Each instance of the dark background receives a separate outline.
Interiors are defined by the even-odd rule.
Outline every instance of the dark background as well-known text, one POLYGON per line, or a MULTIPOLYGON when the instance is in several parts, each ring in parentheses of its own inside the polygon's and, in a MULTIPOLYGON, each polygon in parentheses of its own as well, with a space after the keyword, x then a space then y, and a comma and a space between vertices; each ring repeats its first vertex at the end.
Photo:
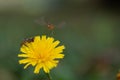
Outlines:
POLYGON ((56 25, 54 31, 53 37, 57 40, 60 40, 62 45, 63 43, 66 47, 65 52, 64 50, 65 57, 64 59, 60 61, 59 66, 51 70, 51 75, 53 78, 53 80, 116 80, 116 74, 117 74, 120 67, 120 2, 116 0, 0 0, 0 80, 46 80, 46 74, 45 76, 42 70, 39 75, 35 75, 33 72, 34 68, 30 67, 24 70, 22 65, 18 64, 19 57, 18 59, 17 55, 21 52, 19 51, 21 42, 26 38, 38 35, 42 35, 45 34, 49 36, 50 31, 48 30, 47 25, 41 25, 41 22, 37 23, 36 20, 40 20, 41 21, 41 18, 45 18, 52 23, 56 25), (59 25, 63 26, 58 28, 57 29, 58 24, 59 25), (63 23, 64 21, 64 25, 61 25, 63 23))

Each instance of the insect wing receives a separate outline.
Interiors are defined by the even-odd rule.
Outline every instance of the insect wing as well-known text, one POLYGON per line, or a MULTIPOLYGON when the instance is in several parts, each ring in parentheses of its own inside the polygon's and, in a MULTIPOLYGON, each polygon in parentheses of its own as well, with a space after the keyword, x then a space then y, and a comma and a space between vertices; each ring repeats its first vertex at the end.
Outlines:
POLYGON ((55 26, 58 28, 64 28, 66 24, 66 23, 67 22, 63 21, 59 24, 55 26))

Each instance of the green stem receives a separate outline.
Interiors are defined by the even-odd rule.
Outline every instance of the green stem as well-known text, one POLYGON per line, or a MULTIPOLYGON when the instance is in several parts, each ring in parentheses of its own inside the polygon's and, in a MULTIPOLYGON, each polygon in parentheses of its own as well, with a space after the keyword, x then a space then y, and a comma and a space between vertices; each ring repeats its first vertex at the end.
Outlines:
POLYGON ((48 72, 47 75, 47 76, 49 80, 52 80, 52 78, 48 72))

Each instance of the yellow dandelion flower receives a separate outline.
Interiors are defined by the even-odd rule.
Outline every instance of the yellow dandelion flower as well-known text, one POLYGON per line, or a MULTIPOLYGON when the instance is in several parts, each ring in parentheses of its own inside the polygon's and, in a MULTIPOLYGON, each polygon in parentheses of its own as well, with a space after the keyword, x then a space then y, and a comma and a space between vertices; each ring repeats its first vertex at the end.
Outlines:
POLYGON ((57 45, 61 42, 57 40, 58 41, 54 41, 54 38, 50 37, 46 38, 45 34, 44 36, 40 37, 41 36, 36 36, 32 39, 29 39, 25 41, 24 42, 21 47, 20 50, 23 53, 19 54, 18 53, 18 57, 21 57, 25 59, 19 60, 20 65, 21 64, 27 64, 24 67, 24 69, 28 67, 30 65, 35 66, 34 73, 39 73, 40 69, 44 68, 42 69, 47 73, 49 73, 52 68, 56 67, 59 61, 58 59, 62 59, 64 56, 64 54, 60 54, 64 51, 62 50, 65 49, 64 45, 59 46, 57 45))

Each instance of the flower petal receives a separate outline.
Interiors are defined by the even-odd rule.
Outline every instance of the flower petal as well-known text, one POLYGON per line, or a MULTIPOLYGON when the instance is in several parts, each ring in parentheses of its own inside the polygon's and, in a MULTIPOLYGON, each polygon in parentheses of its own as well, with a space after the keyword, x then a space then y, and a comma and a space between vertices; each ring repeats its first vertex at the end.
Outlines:
POLYGON ((28 57, 28 55, 26 54, 18 54, 18 57, 28 57))
POLYGON ((50 46, 53 48, 55 48, 60 42, 61 41, 56 41, 50 46))
POLYGON ((58 47, 57 46, 54 50, 54 53, 59 53, 63 52, 63 49, 65 49, 65 46, 63 45, 58 47))
POLYGON ((35 68, 34 73, 37 73, 35 74, 39 73, 40 69, 42 68, 42 64, 37 64, 35 68))
POLYGON ((43 70, 47 73, 51 72, 50 71, 48 67, 48 65, 47 67, 44 63, 43 68, 43 70))

